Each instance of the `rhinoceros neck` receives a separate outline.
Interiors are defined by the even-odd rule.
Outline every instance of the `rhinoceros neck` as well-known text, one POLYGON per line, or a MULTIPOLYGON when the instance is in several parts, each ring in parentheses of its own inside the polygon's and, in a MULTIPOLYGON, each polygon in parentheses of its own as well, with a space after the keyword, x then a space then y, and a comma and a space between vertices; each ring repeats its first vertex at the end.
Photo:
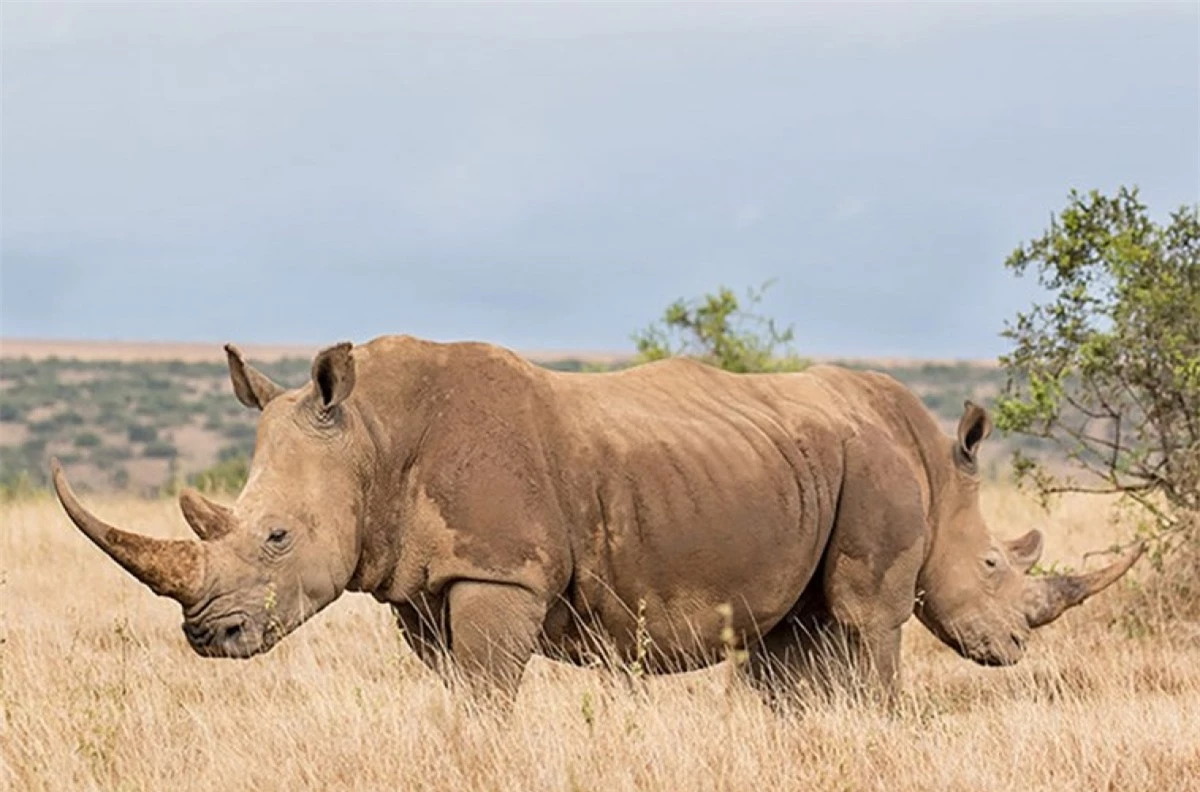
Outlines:
POLYGON ((495 440, 497 427, 506 426, 540 370, 511 352, 472 342, 434 343, 407 337, 383 337, 356 350, 357 379, 356 390, 362 435, 370 465, 362 479, 362 508, 359 520, 359 559, 347 589, 370 592, 380 600, 396 602, 416 593, 427 581, 429 555, 436 543, 428 533, 447 521, 430 513, 431 478, 455 479, 454 471, 464 470, 479 447, 495 440))
POLYGON ((914 395, 909 394, 899 413, 906 426, 909 440, 907 444, 923 491, 924 511, 926 526, 925 560, 917 584, 926 593, 943 590, 938 580, 953 569, 966 543, 967 532, 977 529, 971 521, 961 519, 958 511, 963 501, 961 488, 966 485, 955 465, 953 449, 954 441, 943 431, 930 411, 914 395))
POLYGON ((406 524, 410 519, 413 484, 423 440, 432 424, 431 410, 439 403, 438 390, 439 346, 403 337, 389 337, 372 343, 356 355, 359 369, 356 399, 361 434, 359 441, 367 450, 368 468, 361 477, 362 497, 357 529, 359 553, 358 561, 346 590, 370 592, 379 598, 392 587, 405 543, 406 524))
POLYGON ((949 437, 943 432, 932 415, 916 396, 905 389, 902 398, 897 400, 897 411, 895 417, 899 424, 898 429, 906 441, 900 446, 907 450, 915 475, 921 487, 926 531, 926 564, 938 554, 946 537, 941 523, 947 488, 953 485, 955 475, 949 437))

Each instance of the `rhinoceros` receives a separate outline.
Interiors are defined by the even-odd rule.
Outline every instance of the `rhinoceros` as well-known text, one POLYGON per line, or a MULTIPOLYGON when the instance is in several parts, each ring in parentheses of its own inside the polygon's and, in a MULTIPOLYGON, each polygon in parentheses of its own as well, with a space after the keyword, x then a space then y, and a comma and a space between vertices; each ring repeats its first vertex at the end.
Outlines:
POLYGON ((53 484, 68 516, 93 542, 150 589, 182 604, 187 643, 205 657, 247 657, 264 652, 346 591, 365 592, 393 608, 409 644, 429 666, 512 692, 533 653, 586 664, 604 647, 653 671, 695 670, 726 656, 732 642, 749 656, 751 670, 772 663, 803 670, 821 636, 837 635, 877 690, 893 695, 898 684, 901 627, 912 615, 959 654, 984 665, 1010 665, 1022 657, 1030 633, 1116 581, 1141 555, 1137 546, 1105 568, 1087 574, 1030 576, 1044 544, 1038 529, 1005 541, 990 533, 979 508, 978 451, 993 427, 985 410, 968 401, 952 438, 914 394, 890 376, 818 364, 799 373, 735 374, 680 357, 607 373, 560 373, 541 368, 505 348, 474 342, 436 343, 408 336, 382 336, 359 346, 341 342, 316 354, 309 383, 288 391, 248 364, 235 346, 225 346, 233 389, 242 404, 261 411, 248 481, 231 507, 186 488, 179 496, 182 513, 199 540, 159 540, 108 525, 83 507, 53 460, 53 484))

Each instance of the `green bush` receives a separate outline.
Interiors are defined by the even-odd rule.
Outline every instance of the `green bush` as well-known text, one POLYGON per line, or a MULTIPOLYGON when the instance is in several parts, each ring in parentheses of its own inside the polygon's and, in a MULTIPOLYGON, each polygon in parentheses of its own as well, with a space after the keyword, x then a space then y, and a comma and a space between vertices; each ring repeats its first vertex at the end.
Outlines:
POLYGON ((1018 276, 1032 270, 1048 298, 1010 322, 1004 333, 1014 346, 1001 360, 1009 379, 996 411, 999 428, 1050 443, 1075 464, 1084 478, 1058 475, 1021 452, 1013 461, 1020 480, 1032 483, 1044 498, 1065 491, 1115 494, 1143 515, 1142 533, 1151 538, 1151 563, 1162 573, 1150 608, 1131 608, 1195 620, 1200 614, 1200 400, 1200 205, 1179 207, 1164 224, 1152 220, 1136 189, 1121 188, 1115 196, 1071 192, 1067 206, 1040 237, 1018 247, 1005 262, 1018 276))
POLYGON ((1068 205, 1041 237, 1016 249, 1005 264, 1020 276, 1032 268, 1051 299, 1017 316, 1004 332, 1014 348, 1001 359, 1008 375, 1007 387, 998 405, 998 427, 1054 442, 1092 477, 1091 483, 1081 484, 1054 476, 1030 460, 1019 460, 1017 471, 1034 482, 1044 494, 1081 489, 1121 494, 1152 510, 1161 528, 1173 527, 1181 512, 1200 513, 1200 212, 1195 206, 1178 209, 1167 226, 1153 223, 1135 191, 1122 188, 1115 197, 1072 192, 1068 205), (1170 510, 1158 510, 1150 495, 1163 498, 1170 510))
MULTIPOLYGON (((667 308, 661 321, 632 336, 638 351, 637 363, 643 363, 676 356, 693 357, 725 370, 739 373, 801 370, 807 364, 789 349, 794 336, 792 327, 780 331, 774 320, 745 310, 732 290, 722 286, 717 292, 692 301, 678 300, 667 308)), ((770 286, 769 282, 758 290, 749 290, 746 299, 751 306, 759 303, 765 290, 770 286)))
POLYGON ((206 469, 189 477, 189 483, 203 492, 216 493, 237 493, 245 486, 249 470, 249 461, 247 457, 238 455, 225 459, 206 469))

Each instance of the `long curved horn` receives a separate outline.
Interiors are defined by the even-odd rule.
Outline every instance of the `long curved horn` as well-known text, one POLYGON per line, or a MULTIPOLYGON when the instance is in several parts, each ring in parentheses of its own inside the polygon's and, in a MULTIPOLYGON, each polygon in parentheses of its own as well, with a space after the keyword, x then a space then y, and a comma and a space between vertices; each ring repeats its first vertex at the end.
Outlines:
POLYGON ((181 510, 189 526, 200 539, 206 541, 218 539, 230 532, 234 524, 233 514, 229 508, 206 498, 196 490, 191 488, 185 488, 180 492, 179 499, 181 510))
POLYGON ((1030 627, 1036 628, 1052 622, 1068 609, 1077 605, 1115 582, 1138 560, 1144 551, 1144 543, 1139 543, 1111 565, 1087 574, 1073 575, 1059 575, 1028 579, 1025 606, 1025 616, 1030 627))
POLYGON ((157 594, 175 599, 186 607, 198 601, 204 575, 205 559, 203 546, 199 542, 157 539, 121 530, 103 522, 89 512, 81 505, 67 481, 60 463, 55 457, 51 462, 54 488, 61 503, 74 524, 94 543, 120 565, 157 594))

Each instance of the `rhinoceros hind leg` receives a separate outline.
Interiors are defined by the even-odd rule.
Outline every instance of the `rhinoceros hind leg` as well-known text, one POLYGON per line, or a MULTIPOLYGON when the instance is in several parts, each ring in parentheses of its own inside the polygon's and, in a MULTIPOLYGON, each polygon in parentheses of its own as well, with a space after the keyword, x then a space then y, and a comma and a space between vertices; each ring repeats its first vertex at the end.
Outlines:
POLYGON ((473 694, 498 697, 503 705, 514 698, 523 672, 535 648, 546 614, 546 604, 529 590, 515 585, 474 581, 459 581, 449 589, 450 653, 456 669, 473 694))

